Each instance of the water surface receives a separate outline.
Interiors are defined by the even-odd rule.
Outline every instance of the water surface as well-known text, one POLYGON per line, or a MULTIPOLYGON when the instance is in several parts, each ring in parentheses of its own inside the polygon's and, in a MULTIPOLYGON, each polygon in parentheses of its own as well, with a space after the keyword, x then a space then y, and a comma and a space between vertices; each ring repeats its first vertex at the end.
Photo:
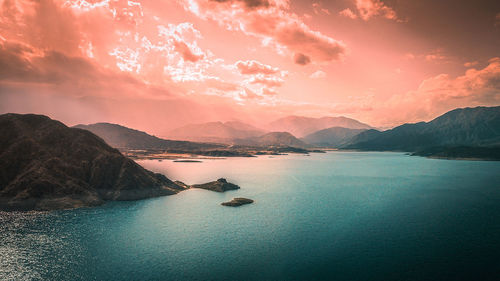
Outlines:
POLYGON ((101 207, 45 213, 0 213, 0 280, 398 280, 495 280, 500 274, 500 162, 439 160, 408 156, 398 153, 330 152, 326 154, 298 155, 218 160, 206 160, 201 163, 178 163, 154 160, 138 161, 144 167, 190 184, 206 182, 222 176, 241 186, 240 190, 221 193, 199 190, 188 190, 177 195, 132 202, 112 202, 101 207), (221 202, 228 201, 234 197, 246 197, 256 200, 254 204, 233 208, 221 206, 221 202))

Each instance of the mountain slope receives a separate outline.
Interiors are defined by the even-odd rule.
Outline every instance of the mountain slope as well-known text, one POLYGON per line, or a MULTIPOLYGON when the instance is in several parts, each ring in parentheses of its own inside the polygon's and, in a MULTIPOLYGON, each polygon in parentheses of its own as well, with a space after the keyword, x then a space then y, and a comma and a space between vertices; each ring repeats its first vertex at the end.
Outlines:
POLYGON ((287 132, 273 132, 257 137, 250 138, 244 139, 237 139, 233 142, 238 145, 259 146, 277 146, 288 147, 305 148, 309 145, 298 139, 291 134, 287 132))
POLYGON ((354 139, 343 148, 370 150, 416 151, 433 147, 441 147, 462 146, 469 147, 492 146, 500 145, 500 106, 498 107, 483 107, 456 109, 446 113, 439 117, 427 123, 423 122, 412 124, 405 124, 397 127, 391 130, 376 133, 367 131, 353 138, 354 139))
POLYGON ((162 139, 148 134, 144 132, 128 128, 120 125, 108 123, 97 123, 95 124, 74 126, 74 128, 78 128, 87 130, 97 135, 105 140, 110 146, 117 148, 140 149, 156 149, 197 150, 211 148, 217 148, 221 147, 220 145, 212 144, 188 142, 189 141, 175 141, 162 139))
POLYGON ((298 116, 287 116, 289 117, 282 118, 272 122, 269 124, 269 128, 273 131, 284 131, 289 132, 295 136, 299 137, 303 137, 314 132, 328 128, 335 127, 340 127, 352 129, 371 129, 372 127, 368 125, 353 119, 345 117, 331 117, 313 118, 298 116))
POLYGON ((171 181, 163 175, 150 172, 124 156, 117 150, 109 146, 100 138, 88 131, 75 128, 68 128, 62 123, 41 115, 0 114, 0 129, 2 133, 0 139, 0 210, 45 210, 100 205, 106 200, 132 200, 174 194, 185 188, 171 181))
POLYGON ((355 136, 362 132, 366 131, 366 129, 352 129, 340 127, 333 127, 331 128, 323 129, 308 135, 301 139, 308 144, 323 147, 332 147, 336 148, 341 146, 347 143, 355 136))
POLYGON ((244 123, 237 121, 232 121, 228 122, 211 122, 199 124, 191 124, 172 130, 167 134, 169 138, 181 140, 200 141, 215 142, 230 143, 235 139, 240 139, 260 136, 266 133, 265 131, 244 123))

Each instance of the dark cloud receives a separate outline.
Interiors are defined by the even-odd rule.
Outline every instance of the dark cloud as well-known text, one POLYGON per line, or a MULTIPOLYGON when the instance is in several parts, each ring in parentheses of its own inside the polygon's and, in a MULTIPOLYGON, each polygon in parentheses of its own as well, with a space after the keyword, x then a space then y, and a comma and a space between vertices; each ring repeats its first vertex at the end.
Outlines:
POLYGON ((167 91, 149 86, 126 73, 121 72, 117 73, 105 68, 100 67, 86 58, 69 56, 56 51, 49 51, 41 53, 35 53, 31 47, 20 43, 6 41, 0 43, 0 87, 6 83, 14 82, 20 86, 25 85, 29 87, 35 84, 42 85, 55 91, 71 95, 121 96, 143 94, 154 96, 162 95, 166 96, 170 95, 167 91))
POLYGON ((210 0, 212 1, 222 3, 233 3, 237 2, 242 3, 248 8, 251 9, 265 7, 269 7, 270 5, 269 1, 267 0, 210 0))
POLYGON ((306 65, 310 63, 311 61, 310 57, 307 56, 301 53, 296 53, 293 58, 295 63, 301 65, 306 65))

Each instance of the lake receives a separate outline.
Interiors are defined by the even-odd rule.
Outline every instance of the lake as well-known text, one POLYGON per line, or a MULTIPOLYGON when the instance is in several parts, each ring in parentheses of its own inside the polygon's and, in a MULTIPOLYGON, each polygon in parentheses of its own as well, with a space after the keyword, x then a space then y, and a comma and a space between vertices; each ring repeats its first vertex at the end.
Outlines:
POLYGON ((203 190, 188 190, 177 195, 131 202, 112 202, 100 207, 50 212, 16 213, 0 213, 0 280, 495 280, 500 274, 500 162, 440 160, 409 156, 402 153, 365 152, 330 152, 325 154, 270 156, 205 160, 201 163, 177 163, 170 160, 149 160, 137 161, 144 167, 189 184, 208 182, 223 177, 241 186, 240 190, 219 193, 203 190), (237 208, 220 206, 234 197, 252 198, 255 203, 237 208))

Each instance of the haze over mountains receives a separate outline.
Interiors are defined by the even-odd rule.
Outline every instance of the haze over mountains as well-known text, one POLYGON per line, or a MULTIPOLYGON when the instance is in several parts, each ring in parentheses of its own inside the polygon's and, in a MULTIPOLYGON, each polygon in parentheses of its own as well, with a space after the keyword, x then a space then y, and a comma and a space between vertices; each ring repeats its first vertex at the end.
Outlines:
POLYGON ((255 146, 286 146, 300 148, 306 148, 310 146, 289 133, 287 132, 271 132, 258 137, 255 137, 243 139, 238 139, 234 140, 234 144, 240 145, 255 146))
POLYGON ((166 137, 170 139, 195 141, 210 142, 229 143, 227 144, 242 143, 242 139, 248 139, 248 143, 251 143, 250 139, 260 137, 267 133, 280 132, 287 132, 297 138, 303 137, 308 134, 324 129, 334 127, 340 127, 352 129, 371 129, 372 127, 356 120, 345 117, 331 117, 313 118, 297 116, 289 116, 269 123, 265 128, 259 128, 239 121, 221 122, 212 122, 197 124, 191 124, 177 128, 167 133, 166 137))
POLYGON ((340 127, 352 129, 373 129, 370 125, 365 124, 353 119, 341 116, 337 117, 330 117, 314 118, 299 116, 289 116, 277 120, 270 123, 269 126, 270 130, 275 131, 285 131, 290 133, 299 138, 305 137, 307 135, 315 132, 321 130, 333 127, 340 127))
POLYGON ((307 143, 315 146, 322 147, 338 148, 343 146, 349 143, 353 137, 367 130, 365 129, 355 129, 339 127, 333 127, 314 132, 305 136, 302 140, 307 143))
POLYGON ((313 132, 299 139, 289 131, 266 131, 239 121, 229 122, 214 122, 184 126, 173 131, 178 137, 195 140, 214 141, 222 144, 195 143, 186 141, 174 141, 161 139, 136 130, 113 124, 97 124, 86 126, 79 125, 80 128, 87 128, 102 137, 113 146, 140 149, 156 148, 161 149, 179 149, 187 151, 222 148, 230 149, 230 145, 264 147, 268 146, 306 148, 316 147, 381 151, 402 151, 420 153, 429 156, 446 151, 457 155, 466 150, 480 152, 482 155, 500 145, 500 134, 499 107, 478 107, 453 110, 427 123, 405 124, 392 129, 381 132, 353 119, 342 117, 311 118, 292 116, 273 121, 270 126, 279 129, 286 128, 299 135, 311 131, 313 132), (348 127, 336 126, 315 130, 333 124, 341 124, 348 127))
POLYGON ((231 121, 227 122, 212 122, 197 124, 191 124, 177 128, 167 133, 166 137, 172 139, 207 142, 226 143, 230 143, 235 139, 242 139, 261 136, 266 133, 266 131, 245 123, 237 121, 231 121))

